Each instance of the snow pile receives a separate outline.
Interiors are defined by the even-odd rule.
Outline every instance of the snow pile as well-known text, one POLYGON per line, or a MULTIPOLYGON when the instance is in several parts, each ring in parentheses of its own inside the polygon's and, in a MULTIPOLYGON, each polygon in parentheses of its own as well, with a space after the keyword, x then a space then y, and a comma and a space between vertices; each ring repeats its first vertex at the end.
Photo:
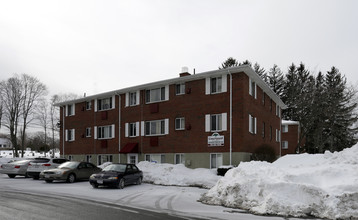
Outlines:
POLYGON ((216 170, 213 170, 201 168, 194 169, 186 168, 184 165, 180 164, 175 165, 171 164, 160 164, 144 161, 137 164, 138 168, 143 171, 143 181, 146 182, 159 185, 174 186, 192 186, 204 188, 208 189, 214 186, 221 177, 216 175, 216 170))
POLYGON ((340 152, 311 155, 307 154, 284 156, 273 163, 261 162, 252 162, 242 163, 236 168, 229 170, 223 178, 218 181, 216 185, 201 197, 200 201, 207 204, 221 205, 229 207, 245 209, 258 214, 268 214, 299 217, 314 216, 321 218, 340 219, 358 218, 358 145, 340 152))

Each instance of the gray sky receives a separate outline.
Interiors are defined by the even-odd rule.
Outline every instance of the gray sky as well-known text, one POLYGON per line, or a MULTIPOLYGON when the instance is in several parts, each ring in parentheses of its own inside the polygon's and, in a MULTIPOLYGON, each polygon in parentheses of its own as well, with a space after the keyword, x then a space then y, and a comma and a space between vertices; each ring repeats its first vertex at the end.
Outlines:
POLYGON ((77 0, 45 1, 33 0, 0 0, 0 80, 7 79, 15 73, 26 73, 36 77, 48 86, 51 94, 64 93, 75 93, 82 96, 85 92, 89 95, 170 78, 177 77, 183 66, 188 66, 191 73, 195 67, 197 73, 216 69, 230 56, 242 61, 247 59, 253 62, 257 62, 267 70, 276 64, 285 72, 290 64, 303 62, 314 73, 327 71, 335 65, 347 78, 350 83, 357 85, 358 75, 356 64, 358 57, 358 0, 264 0, 260 1, 248 0, 175 0, 165 1, 153 0, 103 1, 77 0))

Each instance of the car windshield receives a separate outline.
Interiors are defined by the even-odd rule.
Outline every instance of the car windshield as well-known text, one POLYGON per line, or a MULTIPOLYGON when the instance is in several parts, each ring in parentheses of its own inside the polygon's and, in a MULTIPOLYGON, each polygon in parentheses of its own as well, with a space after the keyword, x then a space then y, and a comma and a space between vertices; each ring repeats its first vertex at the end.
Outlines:
POLYGON ((79 162, 66 162, 57 167, 60 168, 68 168, 72 169, 77 167, 79 164, 79 162))
POLYGON ((105 171, 112 171, 121 172, 125 172, 126 168, 126 165, 124 164, 113 164, 109 165, 102 170, 105 171))
POLYGON ((29 160, 19 160, 21 161, 16 161, 12 162, 13 164, 22 165, 26 164, 27 163, 31 161, 29 160))

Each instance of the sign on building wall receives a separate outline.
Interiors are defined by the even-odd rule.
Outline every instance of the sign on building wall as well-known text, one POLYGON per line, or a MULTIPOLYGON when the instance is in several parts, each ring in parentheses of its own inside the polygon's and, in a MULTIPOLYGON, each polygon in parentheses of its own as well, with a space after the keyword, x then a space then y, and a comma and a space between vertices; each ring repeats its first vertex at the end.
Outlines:
POLYGON ((208 136, 208 146, 212 147, 217 146, 224 146, 224 136, 221 136, 217 133, 213 133, 212 136, 208 136))

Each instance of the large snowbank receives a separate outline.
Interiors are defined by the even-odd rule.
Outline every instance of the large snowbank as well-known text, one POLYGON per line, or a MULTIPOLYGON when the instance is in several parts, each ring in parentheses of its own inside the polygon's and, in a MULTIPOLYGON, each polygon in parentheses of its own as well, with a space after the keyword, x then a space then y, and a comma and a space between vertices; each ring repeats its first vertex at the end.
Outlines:
POLYGON ((143 171, 143 181, 159 185, 174 186, 192 186, 204 188, 210 188, 214 186, 221 177, 216 175, 216 170, 213 170, 201 168, 194 169, 186 168, 184 165, 180 164, 175 165, 171 164, 160 164, 143 161, 137 165, 139 169, 143 171))
POLYGON ((216 185, 201 197, 200 201, 207 204, 221 205, 231 207, 245 209, 258 214, 268 214, 299 217, 312 216, 321 218, 338 219, 358 219, 358 145, 340 152, 311 155, 307 154, 284 156, 273 163, 261 162, 250 162, 242 163, 236 168, 229 170, 223 178, 218 181, 216 185))

